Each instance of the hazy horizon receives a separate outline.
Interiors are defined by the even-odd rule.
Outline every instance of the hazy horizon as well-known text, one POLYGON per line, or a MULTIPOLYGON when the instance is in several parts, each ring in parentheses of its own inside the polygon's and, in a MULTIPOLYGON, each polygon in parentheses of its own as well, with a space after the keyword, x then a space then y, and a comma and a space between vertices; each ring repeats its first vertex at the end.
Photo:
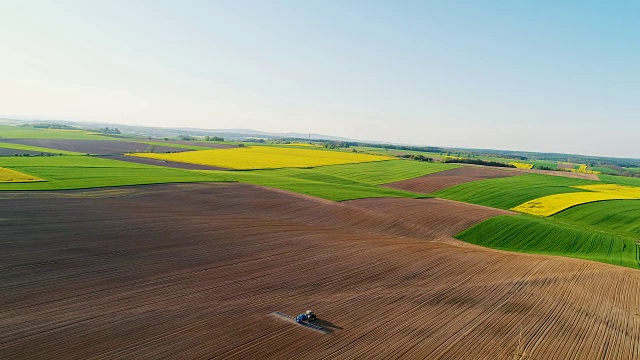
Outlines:
POLYGON ((640 148, 636 145, 640 122, 636 119, 640 109, 640 24, 637 20, 640 4, 585 2, 578 3, 482 1, 458 3, 405 1, 400 3, 354 1, 334 3, 282 1, 266 2, 196 1, 170 2, 29 1, 0 3, 0 40, 7 56, 0 57, 0 117, 37 118, 166 127, 253 129, 268 132, 315 133, 364 140, 451 147, 513 150, 640 158, 640 148))

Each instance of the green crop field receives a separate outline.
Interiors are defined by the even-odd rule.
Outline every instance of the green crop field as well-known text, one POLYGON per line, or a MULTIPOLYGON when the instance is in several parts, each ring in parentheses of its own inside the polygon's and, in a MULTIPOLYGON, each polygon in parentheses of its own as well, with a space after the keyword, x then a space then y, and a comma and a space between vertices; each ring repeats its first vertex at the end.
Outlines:
POLYGON ((601 180, 602 183, 607 183, 623 185, 634 186, 640 186, 640 178, 632 177, 617 176, 611 175, 602 174, 598 175, 601 180))
POLYGON ((26 139, 28 138, 33 139, 61 139, 84 140, 112 140, 115 138, 108 137, 82 130, 76 131, 48 129, 42 129, 23 127, 0 125, 0 141, 2 138, 11 139, 21 138, 26 139))
POLYGON ((573 188, 570 186, 600 184, 598 181, 585 180, 538 174, 526 174, 518 176, 481 180, 458 185, 433 193, 438 197, 504 209, 509 209, 526 202, 544 196, 563 193, 585 191, 580 189, 573 188))
POLYGON ((534 169, 537 169, 542 166, 553 170, 557 169, 558 162, 546 161, 539 160, 533 162, 534 166, 534 169))
POLYGON ((250 171, 200 171, 168 168, 86 156, 60 156, 56 157, 10 157, 0 158, 0 166, 31 174, 48 181, 36 183, 0 183, 0 190, 58 190, 166 183, 232 181, 249 183, 282 189, 336 201, 340 201, 371 197, 417 197, 418 195, 403 191, 376 186, 326 174, 308 169, 289 169, 250 171))
POLYGON ((237 181, 277 188, 335 201, 342 201, 362 198, 383 197, 425 197, 413 193, 366 184, 305 169, 288 168, 288 169, 243 171, 202 171, 208 173, 214 173, 229 181, 237 181))
POLYGON ((17 150, 33 151, 45 153, 57 154, 66 155, 83 155, 85 154, 74 152, 61 150, 39 147, 26 145, 10 143, 6 143, 0 142, 0 148, 16 149, 17 150))
POLYGON ((461 240, 490 248, 528 253, 564 256, 585 259, 640 269, 640 245, 635 242, 634 238, 587 229, 577 225, 561 223, 549 219, 523 215, 517 216, 501 216, 492 218, 462 232, 455 237, 461 240))
POLYGON ((605 230, 619 235, 640 238, 640 200, 610 200, 584 204, 570 208, 551 217, 555 220, 590 227, 595 231, 601 231, 605 230))
POLYGON ((213 175, 204 175, 196 172, 179 169, 174 169, 155 166, 131 163, 85 156, 59 156, 55 157, 22 157, 0 158, 0 166, 27 173, 43 179, 47 182, 31 183, 6 183, 0 184, 0 190, 53 190, 76 189, 130 185, 203 181, 225 181, 221 178, 217 178, 213 175))
POLYGON ((375 162, 352 164, 323 166, 311 169, 309 171, 325 174, 358 182, 373 185, 384 184, 413 178, 459 167, 458 165, 438 163, 421 162, 413 160, 393 160, 389 161, 375 162))

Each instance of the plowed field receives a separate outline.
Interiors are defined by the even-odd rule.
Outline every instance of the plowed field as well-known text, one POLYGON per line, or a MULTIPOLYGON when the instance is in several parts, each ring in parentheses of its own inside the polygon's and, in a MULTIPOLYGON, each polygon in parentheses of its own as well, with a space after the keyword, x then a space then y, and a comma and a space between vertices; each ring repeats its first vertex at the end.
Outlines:
MULTIPOLYGON (((146 150, 150 146, 147 144, 129 141, 113 140, 80 140, 58 139, 3 139, 3 142, 20 144, 54 149, 99 155, 117 154, 121 154, 129 152, 141 152, 146 150)), ((166 146, 154 145, 154 152, 175 152, 189 150, 185 148, 179 148, 166 146)))
POLYGON ((373 199, 338 203, 242 184, 189 184, 153 186, 79 192, 1 194, 0 205, 0 354, 7 358, 241 358, 311 358, 546 359, 638 359, 640 355, 640 271, 580 260, 500 252, 462 243, 447 237, 467 225, 504 211, 434 199, 373 199), (276 310, 294 315, 313 308, 330 334, 324 335, 267 315, 276 310))
POLYGON ((463 167, 431 174, 416 178, 397 182, 390 183, 385 186, 402 190, 425 194, 432 193, 459 184, 485 179, 507 177, 521 175, 514 171, 492 167, 474 166, 461 166, 463 167))

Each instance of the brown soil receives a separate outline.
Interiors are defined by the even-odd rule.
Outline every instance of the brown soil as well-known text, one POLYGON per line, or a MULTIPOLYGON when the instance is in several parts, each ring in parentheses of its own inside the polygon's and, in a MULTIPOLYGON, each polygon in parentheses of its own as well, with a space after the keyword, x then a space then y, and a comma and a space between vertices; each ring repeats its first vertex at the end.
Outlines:
POLYGON ((99 156, 100 158, 116 160, 144 164, 161 166, 173 168, 177 168, 195 170, 230 170, 226 168, 194 164, 176 162, 161 160, 147 158, 143 158, 134 156, 118 155, 114 155, 110 156, 99 156))
POLYGON ((582 179, 592 180, 596 180, 596 181, 600 180, 597 174, 577 173, 565 171, 552 171, 548 170, 528 169, 513 169, 513 171, 516 171, 528 173, 535 173, 547 175, 564 177, 582 179))
POLYGON ((580 260, 500 252, 443 240, 468 225, 504 211, 434 199, 373 199, 333 203, 242 184, 181 184, 70 192, 2 193, 0 219, 0 354, 7 358, 291 358, 564 359, 640 359, 640 271, 580 260), (275 310, 294 315, 312 308, 331 333, 324 335, 270 316, 275 310))
MULTIPOLYGON (((9 143, 14 143, 60 150, 100 155, 121 154, 129 152, 143 152, 150 146, 146 144, 128 141, 114 140, 80 140, 58 139, 4 139, 3 141, 9 143)), ((189 151, 189 149, 164 146, 154 146, 154 152, 172 152, 189 151)))
POLYGON ((575 165, 573 164, 559 163, 557 166, 558 169, 569 169, 567 170, 573 169, 575 165))
POLYGON ((416 178, 395 182, 383 185, 387 187, 419 193, 426 194, 432 193, 452 186, 468 182, 486 179, 506 177, 520 175, 520 173, 512 171, 506 168, 501 168, 481 166, 468 166, 464 165, 462 167, 435 173, 416 178))

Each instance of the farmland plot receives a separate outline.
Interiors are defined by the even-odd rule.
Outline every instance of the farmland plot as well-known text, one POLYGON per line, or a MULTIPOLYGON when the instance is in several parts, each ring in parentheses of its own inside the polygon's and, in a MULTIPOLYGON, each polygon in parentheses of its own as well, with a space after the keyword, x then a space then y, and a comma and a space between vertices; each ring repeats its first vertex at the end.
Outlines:
POLYGON ((392 160, 393 158, 374 155, 305 149, 263 146, 248 147, 214 150, 193 151, 173 154, 156 154, 144 153, 130 154, 134 156, 204 165, 241 170, 255 169, 301 167, 314 167, 318 166, 392 160))
MULTIPOLYGON (((640 357, 640 271, 580 260, 499 252, 445 239, 447 227, 425 238, 434 226, 423 225, 430 215, 405 221, 402 214, 427 214, 456 219, 449 230, 454 231, 465 222, 466 205, 431 199, 367 200, 335 203, 239 184, 192 184, 123 189, 118 198, 98 191, 83 197, 77 193, 30 193, 0 200, 1 207, 14 210, 3 215, 11 226, 0 227, 0 277, 3 295, 0 299, 0 353, 9 358, 243 358, 366 358, 371 357, 445 359, 509 359, 520 355, 533 359, 635 359, 640 357), (331 334, 323 335, 267 316, 274 311, 296 314, 310 307, 331 334)), ((481 219, 480 208, 470 205, 481 219)))

